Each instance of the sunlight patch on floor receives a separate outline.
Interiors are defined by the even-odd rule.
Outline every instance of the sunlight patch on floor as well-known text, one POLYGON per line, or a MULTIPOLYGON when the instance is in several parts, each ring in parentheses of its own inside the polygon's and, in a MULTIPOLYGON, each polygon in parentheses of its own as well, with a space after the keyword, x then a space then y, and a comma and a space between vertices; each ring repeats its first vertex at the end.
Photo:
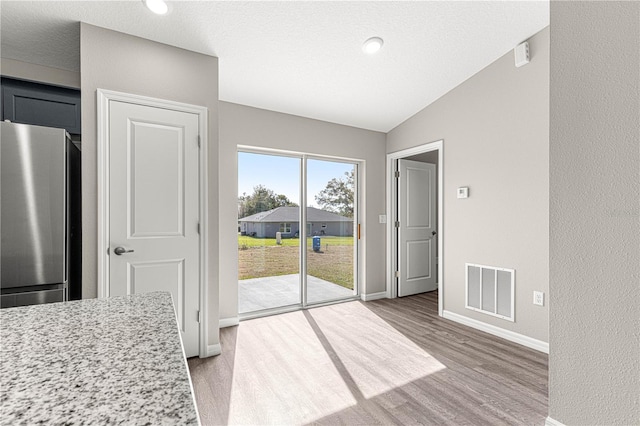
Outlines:
POLYGON ((354 406, 360 401, 374 397, 443 369, 446 367, 357 301, 241 322, 238 328, 229 411, 228 424, 294 424, 309 423, 354 406))
POLYGON ((326 338, 365 398, 371 398, 446 368, 443 364, 360 303, 339 304, 309 311, 324 334, 326 338), (363 347, 376 347, 375 351, 368 350, 364 352, 363 347))
POLYGON ((231 391, 228 424, 296 424, 305 423, 339 411, 356 404, 355 399, 305 318, 301 311, 243 322, 238 329, 233 381, 231 391), (320 369, 322 374, 316 373, 320 369))

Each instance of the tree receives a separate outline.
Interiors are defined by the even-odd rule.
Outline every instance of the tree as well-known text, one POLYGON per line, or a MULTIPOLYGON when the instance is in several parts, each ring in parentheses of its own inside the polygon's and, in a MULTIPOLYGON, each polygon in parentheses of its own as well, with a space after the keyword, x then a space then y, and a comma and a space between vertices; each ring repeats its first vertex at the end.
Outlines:
POLYGON ((291 206, 297 207, 298 205, 290 201, 286 195, 280 194, 276 194, 273 190, 269 189, 262 185, 254 186, 254 192, 250 196, 245 193, 238 197, 238 217, 241 218, 246 217, 261 212, 271 210, 278 207, 291 206))
POLYGON ((354 211, 354 192, 355 186, 354 171, 349 172, 345 172, 345 177, 331 179, 327 184, 325 188, 316 195, 315 199, 319 206, 324 210, 339 214, 346 217, 353 217, 354 211))

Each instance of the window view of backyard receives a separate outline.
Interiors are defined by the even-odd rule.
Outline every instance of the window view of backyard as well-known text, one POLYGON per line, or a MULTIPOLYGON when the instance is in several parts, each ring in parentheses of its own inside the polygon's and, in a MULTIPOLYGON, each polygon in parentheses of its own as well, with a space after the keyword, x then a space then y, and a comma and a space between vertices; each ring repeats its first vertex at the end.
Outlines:
MULTIPOLYGON (((301 211, 299 199, 301 158, 240 152, 238 156, 239 182, 238 212, 239 296, 239 313, 246 313, 285 306, 301 304, 301 232, 300 221, 301 211)), ((353 296, 355 279, 354 214, 355 164, 308 159, 307 164, 306 239, 305 243, 307 303, 319 303, 353 296)))

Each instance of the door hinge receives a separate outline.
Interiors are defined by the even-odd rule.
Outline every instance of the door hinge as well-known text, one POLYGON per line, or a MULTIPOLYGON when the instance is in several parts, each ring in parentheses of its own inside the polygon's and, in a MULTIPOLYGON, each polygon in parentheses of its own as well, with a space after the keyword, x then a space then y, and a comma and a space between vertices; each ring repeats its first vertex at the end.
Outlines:
POLYGON ((199 149, 201 146, 201 138, 199 134, 197 137, 197 142, 199 149))
POLYGON ((399 178, 400 176, 400 171, 395 171, 395 178, 399 178))
POLYGON ((398 228, 400 227, 400 222, 398 221, 395 222, 395 227, 398 228))
POLYGON ((201 323, 201 311, 198 310, 197 313, 197 322, 200 323, 201 323))
POLYGON ((400 273, 399 271, 395 271, 395 276, 396 278, 400 278, 400 273))
POLYGON ((197 228, 197 233, 200 234, 200 224, 198 221, 197 228))

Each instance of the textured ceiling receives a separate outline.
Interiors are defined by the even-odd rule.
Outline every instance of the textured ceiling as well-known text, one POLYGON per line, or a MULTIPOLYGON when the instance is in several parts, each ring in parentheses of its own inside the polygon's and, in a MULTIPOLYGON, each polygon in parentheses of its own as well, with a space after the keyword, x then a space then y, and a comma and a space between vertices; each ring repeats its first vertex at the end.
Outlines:
POLYGON ((2 0, 0 4, 2 57, 75 71, 79 71, 79 20, 84 22, 218 57, 220 69, 219 82, 221 100, 385 132, 396 126, 549 24, 549 5, 548 1, 347 2, 242 2, 178 1, 170 2, 170 13, 164 16, 157 16, 148 11, 141 1, 75 1, 15 2, 2 0), (384 38, 384 48, 375 56, 362 54, 361 44, 372 35, 384 38))

